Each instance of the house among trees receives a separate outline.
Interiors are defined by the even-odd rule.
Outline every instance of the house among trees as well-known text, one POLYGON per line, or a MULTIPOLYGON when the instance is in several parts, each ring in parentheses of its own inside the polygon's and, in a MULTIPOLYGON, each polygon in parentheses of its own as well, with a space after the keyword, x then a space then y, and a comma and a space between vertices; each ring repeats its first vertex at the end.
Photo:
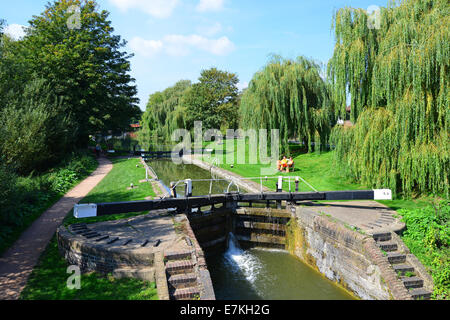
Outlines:
POLYGON ((126 133, 126 137, 127 136, 131 138, 136 139, 137 137, 137 131, 139 131, 141 127, 141 125, 139 124, 130 124, 131 129, 130 131, 126 133))

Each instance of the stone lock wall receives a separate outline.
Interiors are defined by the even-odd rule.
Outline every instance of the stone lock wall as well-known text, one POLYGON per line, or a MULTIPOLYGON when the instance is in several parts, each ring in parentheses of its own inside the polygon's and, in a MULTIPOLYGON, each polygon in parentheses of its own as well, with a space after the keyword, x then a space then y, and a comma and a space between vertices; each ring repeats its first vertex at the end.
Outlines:
POLYGON ((148 251, 140 253, 127 251, 115 248, 108 248, 103 245, 93 245, 82 241, 78 241, 63 225, 56 231, 59 253, 64 257, 69 265, 77 265, 83 273, 94 271, 105 274, 110 273, 119 268, 136 267, 149 267, 153 266, 154 260, 154 254, 149 254, 148 251))
POLYGON ((288 225, 286 233, 288 250, 331 280, 340 285, 361 299, 372 300, 386 300, 395 298, 387 281, 388 277, 373 258, 373 253, 380 250, 375 246, 372 238, 349 229, 339 223, 335 223, 328 218, 305 208, 297 206, 290 209, 294 217, 288 225))

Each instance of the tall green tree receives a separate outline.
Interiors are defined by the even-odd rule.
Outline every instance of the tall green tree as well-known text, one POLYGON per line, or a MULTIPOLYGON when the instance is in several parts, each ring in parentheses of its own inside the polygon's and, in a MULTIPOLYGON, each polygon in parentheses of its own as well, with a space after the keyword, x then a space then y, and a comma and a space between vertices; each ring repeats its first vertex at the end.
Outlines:
POLYGON ((329 76, 333 83, 337 114, 344 115, 348 92, 351 96, 351 119, 355 124, 352 128, 337 127, 333 133, 333 142, 337 147, 336 158, 344 172, 366 185, 377 187, 388 187, 408 195, 419 192, 432 192, 449 195, 449 143, 450 109, 448 103, 450 95, 449 87, 450 41, 450 7, 447 0, 405 0, 391 3, 380 11, 379 28, 370 28, 368 13, 361 9, 345 8, 336 12, 333 23, 336 41, 334 53, 329 65, 329 76))
POLYGON ((243 94, 240 107, 241 113, 241 121, 243 128, 268 129, 279 129, 282 142, 280 151, 289 153, 288 146, 288 139, 295 137, 306 144, 311 152, 313 140, 322 141, 322 145, 326 145, 333 120, 331 102, 329 98, 326 82, 320 76, 321 67, 316 63, 303 57, 299 57, 295 60, 285 59, 275 55, 262 70, 256 73, 250 83, 248 88, 243 94))
POLYGON ((119 36, 113 34, 114 30, 108 18, 109 14, 106 10, 98 10, 98 4, 92 0, 57 0, 46 5, 46 9, 40 16, 35 16, 29 21, 30 27, 25 38, 22 42, 23 48, 22 54, 27 63, 28 74, 30 78, 34 77, 46 79, 55 94, 65 98, 64 109, 59 112, 72 114, 77 124, 77 139, 79 144, 83 145, 86 141, 89 134, 115 129, 128 128, 130 119, 135 116, 139 116, 140 110, 136 104, 138 100, 135 96, 137 91, 133 79, 129 76, 131 55, 121 50, 126 44, 119 36))
POLYGON ((207 70, 203 70, 199 78, 199 82, 194 84, 186 93, 184 97, 183 104, 186 114, 186 125, 188 130, 192 129, 195 121, 202 121, 204 129, 221 129, 224 131, 227 129, 236 129, 238 125, 239 108, 237 102, 239 91, 237 87, 239 80, 236 74, 212 68, 207 70))
POLYGON ((152 144, 164 143, 170 141, 171 134, 176 129, 185 127, 185 117, 186 119, 185 109, 182 103, 184 95, 191 86, 191 82, 188 80, 181 80, 173 86, 168 88, 161 92, 156 92, 149 97, 146 110, 142 117, 141 124, 142 128, 139 133, 138 136, 140 144, 145 148, 149 148, 151 143, 152 144))

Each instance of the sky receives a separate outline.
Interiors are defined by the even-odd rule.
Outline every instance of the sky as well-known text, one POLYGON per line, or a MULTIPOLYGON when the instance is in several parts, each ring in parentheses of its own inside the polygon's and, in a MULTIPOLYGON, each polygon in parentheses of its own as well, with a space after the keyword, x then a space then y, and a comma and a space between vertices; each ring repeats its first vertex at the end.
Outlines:
MULTIPOLYGON (((124 50, 135 55, 131 60, 131 76, 136 79, 141 110, 145 110, 149 95, 173 85, 180 80, 190 80, 197 83, 201 71, 213 67, 237 74, 240 82, 238 86, 241 90, 246 87, 255 73, 262 69, 268 62, 271 54, 277 54, 289 59, 302 55, 315 60, 320 63, 326 64, 332 56, 334 45, 334 36, 331 28, 333 12, 339 8, 352 7, 367 9, 373 6, 386 7, 388 0, 219 0, 96 0, 100 8, 109 11, 115 34, 119 35, 128 42, 124 50)), ((43 12, 48 0, 0 0, 0 18, 7 21, 9 33, 17 37, 21 34, 21 26, 26 26, 33 15, 38 15, 43 12)))

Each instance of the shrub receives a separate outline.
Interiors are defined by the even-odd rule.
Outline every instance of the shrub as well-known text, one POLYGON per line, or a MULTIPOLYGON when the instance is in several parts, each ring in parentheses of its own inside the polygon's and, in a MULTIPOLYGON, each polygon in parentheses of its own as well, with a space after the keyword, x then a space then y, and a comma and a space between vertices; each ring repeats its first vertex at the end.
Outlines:
POLYGON ((23 230, 29 225, 44 211, 62 195, 66 192, 75 184, 86 176, 97 167, 97 162, 92 155, 86 152, 78 152, 69 155, 58 167, 50 170, 46 173, 37 176, 33 176, 33 172, 24 177, 19 177, 14 173, 12 169, 1 163, 0 164, 0 253, 15 241, 23 230))
POLYGON ((69 118, 61 114, 62 103, 59 99, 43 92, 49 91, 43 81, 37 80, 29 84, 20 98, 12 99, 6 107, 0 110, 0 153, 3 155, 5 163, 16 170, 19 174, 28 174, 34 170, 44 171, 53 165, 59 162, 66 151, 73 148, 72 145, 74 130, 72 130, 69 118))
POLYGON ((18 195, 16 187, 17 178, 15 174, 7 167, 4 164, 0 163, 0 230, 2 235, 5 230, 1 229, 5 224, 14 223, 16 218, 13 212, 13 207, 18 195))
POLYGON ((403 234, 402 238, 406 245, 410 248, 411 252, 417 256, 430 271, 434 281, 435 289, 433 293, 434 298, 439 299, 450 299, 450 207, 448 201, 443 201, 435 206, 430 206, 425 208, 409 210, 403 209, 398 211, 402 216, 407 228, 403 234))

